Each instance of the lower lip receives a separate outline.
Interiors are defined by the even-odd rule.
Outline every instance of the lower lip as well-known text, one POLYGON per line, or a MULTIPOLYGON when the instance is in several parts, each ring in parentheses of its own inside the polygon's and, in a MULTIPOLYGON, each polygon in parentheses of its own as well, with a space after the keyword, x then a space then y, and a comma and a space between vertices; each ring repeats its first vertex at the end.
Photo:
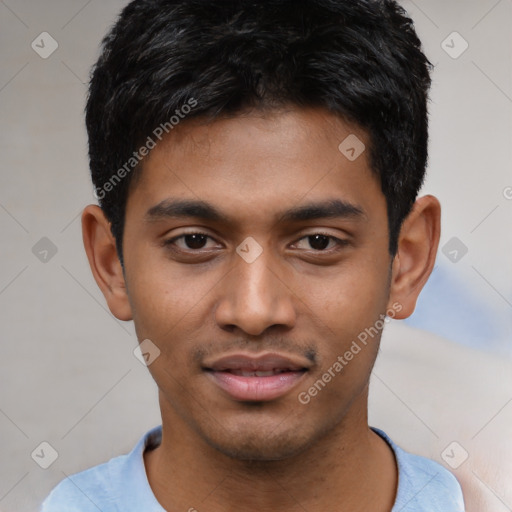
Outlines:
POLYGON ((305 371, 289 372, 284 372, 271 376, 261 377, 255 376, 249 377, 237 375, 223 371, 208 371, 207 373, 219 387, 234 399, 240 401, 271 401, 284 395, 292 389, 296 385, 306 372, 305 371))

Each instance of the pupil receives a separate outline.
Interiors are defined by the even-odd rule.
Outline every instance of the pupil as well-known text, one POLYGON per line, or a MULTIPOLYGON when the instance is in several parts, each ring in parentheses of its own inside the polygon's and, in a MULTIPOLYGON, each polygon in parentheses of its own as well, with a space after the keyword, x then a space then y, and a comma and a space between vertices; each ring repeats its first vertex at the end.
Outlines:
POLYGON ((321 250, 325 249, 328 245, 329 241, 327 236, 323 235, 312 235, 309 236, 310 246, 317 250, 321 250), (317 242, 321 239, 320 243, 317 242))
MULTIPOLYGON (((185 236, 187 246, 192 249, 199 249, 203 247, 205 242, 206 236, 201 234, 190 234, 185 236)), ((323 235, 309 235, 310 246, 316 250, 323 250, 329 245, 329 240, 327 236, 323 235)))
POLYGON ((189 234, 184 236, 187 238, 185 238, 187 246, 192 249, 199 249, 203 247, 205 242, 206 236, 201 234, 189 234))

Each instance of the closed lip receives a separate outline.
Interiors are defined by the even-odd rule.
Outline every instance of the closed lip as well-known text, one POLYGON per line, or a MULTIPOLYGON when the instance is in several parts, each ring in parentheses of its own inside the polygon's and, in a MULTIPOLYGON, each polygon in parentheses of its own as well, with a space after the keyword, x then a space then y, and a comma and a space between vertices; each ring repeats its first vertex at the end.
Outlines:
POLYGON ((287 394, 303 380, 304 376, 311 366, 311 362, 298 357, 275 353, 252 354, 242 353, 234 353, 226 355, 208 362, 202 366, 208 378, 233 400, 245 402, 250 401, 262 402, 275 400, 287 394))
POLYGON ((225 355, 219 358, 207 361, 203 365, 203 369, 207 371, 222 372, 220 371, 253 372, 266 372, 275 371, 276 373, 285 372, 292 372, 308 370, 311 366, 311 362, 307 359, 276 353, 265 353, 257 355, 244 353, 234 353, 225 355))

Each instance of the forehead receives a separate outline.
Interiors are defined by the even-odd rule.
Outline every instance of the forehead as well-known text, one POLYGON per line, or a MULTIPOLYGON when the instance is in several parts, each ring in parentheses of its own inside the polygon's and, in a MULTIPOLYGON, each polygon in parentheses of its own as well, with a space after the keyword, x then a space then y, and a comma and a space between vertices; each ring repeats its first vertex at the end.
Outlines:
POLYGON ((370 169, 368 152, 369 142, 367 134, 359 128, 344 122, 337 116, 318 109, 291 109, 262 113, 248 113, 207 123, 199 119, 185 121, 153 148, 145 162, 142 171, 129 196, 127 208, 136 207, 140 214, 156 213, 177 200, 207 204, 215 211, 219 220, 234 217, 254 222, 267 217, 273 221, 286 206, 305 204, 312 205, 327 201, 337 201, 348 207, 365 214, 374 207, 385 205, 378 179, 370 169))

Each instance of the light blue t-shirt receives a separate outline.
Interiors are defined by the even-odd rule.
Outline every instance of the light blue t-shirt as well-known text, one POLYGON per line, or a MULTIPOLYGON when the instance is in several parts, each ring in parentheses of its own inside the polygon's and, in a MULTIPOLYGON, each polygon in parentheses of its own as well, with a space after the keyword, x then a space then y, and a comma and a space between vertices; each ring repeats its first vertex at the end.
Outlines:
MULTIPOLYGON (((151 449, 159 445, 161 438, 161 425, 146 433, 129 454, 116 457, 107 462, 66 478, 57 485, 43 503, 41 512, 165 512, 154 496, 148 481, 145 469, 143 454, 146 448, 151 449)), ((406 452, 396 445, 382 430, 372 427, 390 446, 394 452, 398 465, 398 488, 395 503, 391 512, 464 512, 464 503, 461 488, 455 477, 439 464, 427 458, 406 452)))

